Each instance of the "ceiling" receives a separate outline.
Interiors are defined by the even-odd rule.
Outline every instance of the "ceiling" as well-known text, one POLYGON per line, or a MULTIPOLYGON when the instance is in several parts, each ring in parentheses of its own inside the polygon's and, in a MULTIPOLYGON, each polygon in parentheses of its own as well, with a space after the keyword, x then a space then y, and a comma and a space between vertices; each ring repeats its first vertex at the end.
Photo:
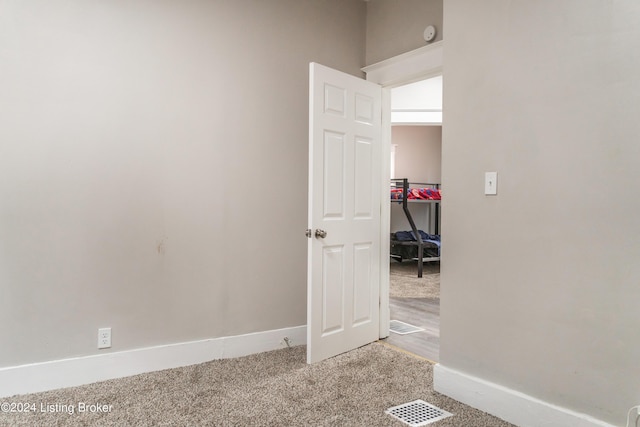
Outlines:
POLYGON ((391 119, 392 125, 442 125, 442 76, 435 77, 391 89, 391 119))

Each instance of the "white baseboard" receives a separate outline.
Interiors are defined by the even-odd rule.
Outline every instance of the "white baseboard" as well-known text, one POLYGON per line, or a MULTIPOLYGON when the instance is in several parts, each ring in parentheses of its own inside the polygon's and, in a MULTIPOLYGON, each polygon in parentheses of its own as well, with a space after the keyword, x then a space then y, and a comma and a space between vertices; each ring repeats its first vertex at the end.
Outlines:
POLYGON ((109 353, 4 368, 0 368, 0 397, 5 397, 76 386, 149 372, 186 366, 218 359, 238 357, 286 347, 283 338, 288 336, 292 345, 306 344, 306 326, 293 327, 235 336, 224 337, 109 353))
POLYGON ((613 427, 614 426, 584 414, 575 412, 537 399, 522 393, 457 371, 438 364, 434 368, 434 389, 438 392, 448 396, 458 401, 493 415, 518 426, 523 427, 613 427))

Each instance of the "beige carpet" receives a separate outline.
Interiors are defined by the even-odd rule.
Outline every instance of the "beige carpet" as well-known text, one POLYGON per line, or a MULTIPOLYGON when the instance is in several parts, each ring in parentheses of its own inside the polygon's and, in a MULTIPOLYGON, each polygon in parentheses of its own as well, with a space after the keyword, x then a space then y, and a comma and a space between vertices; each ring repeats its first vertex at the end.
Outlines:
POLYGON ((215 361, 183 368, 162 371, 78 387, 5 399, 0 401, 36 404, 37 411, 30 413, 0 413, 0 425, 5 426, 398 426, 406 425, 383 413, 390 407, 420 398, 456 415, 433 424, 437 427, 468 426, 501 427, 509 424, 437 393, 432 390, 432 364, 379 343, 374 343, 343 355, 312 365, 305 364, 305 346, 263 353, 242 358, 215 361), (79 402, 110 405, 110 411, 102 413, 78 413, 79 402), (76 412, 40 413, 41 404, 73 407, 76 412))
POLYGON ((405 261, 401 263, 392 261, 390 265, 390 292, 389 296, 395 298, 440 298, 440 263, 432 262, 423 264, 423 278, 417 278, 417 262, 413 261, 405 261))

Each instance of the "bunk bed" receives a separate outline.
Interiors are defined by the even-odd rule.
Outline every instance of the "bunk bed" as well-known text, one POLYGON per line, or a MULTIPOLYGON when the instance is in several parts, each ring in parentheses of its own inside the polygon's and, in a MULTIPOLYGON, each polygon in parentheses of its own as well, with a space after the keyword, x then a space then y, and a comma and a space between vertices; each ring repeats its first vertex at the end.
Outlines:
POLYGON ((407 178, 391 180, 390 194, 391 202, 402 204, 402 209, 412 230, 391 233, 390 247, 390 255, 401 263, 405 259, 418 260, 418 278, 423 276, 423 262, 440 261, 439 212, 439 205, 441 199, 440 184, 409 183, 407 178), (425 203, 432 204, 434 215, 434 234, 430 234, 418 229, 409 209, 409 203, 425 203))

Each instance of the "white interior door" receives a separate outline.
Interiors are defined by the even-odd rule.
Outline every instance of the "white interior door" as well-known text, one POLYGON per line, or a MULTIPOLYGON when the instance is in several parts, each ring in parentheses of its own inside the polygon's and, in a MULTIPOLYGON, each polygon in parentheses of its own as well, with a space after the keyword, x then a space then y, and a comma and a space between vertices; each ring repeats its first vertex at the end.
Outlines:
POLYGON ((307 361, 313 363, 375 341, 379 338, 380 286, 381 138, 381 86, 317 64, 311 63, 310 68, 310 111, 308 256, 307 361))

